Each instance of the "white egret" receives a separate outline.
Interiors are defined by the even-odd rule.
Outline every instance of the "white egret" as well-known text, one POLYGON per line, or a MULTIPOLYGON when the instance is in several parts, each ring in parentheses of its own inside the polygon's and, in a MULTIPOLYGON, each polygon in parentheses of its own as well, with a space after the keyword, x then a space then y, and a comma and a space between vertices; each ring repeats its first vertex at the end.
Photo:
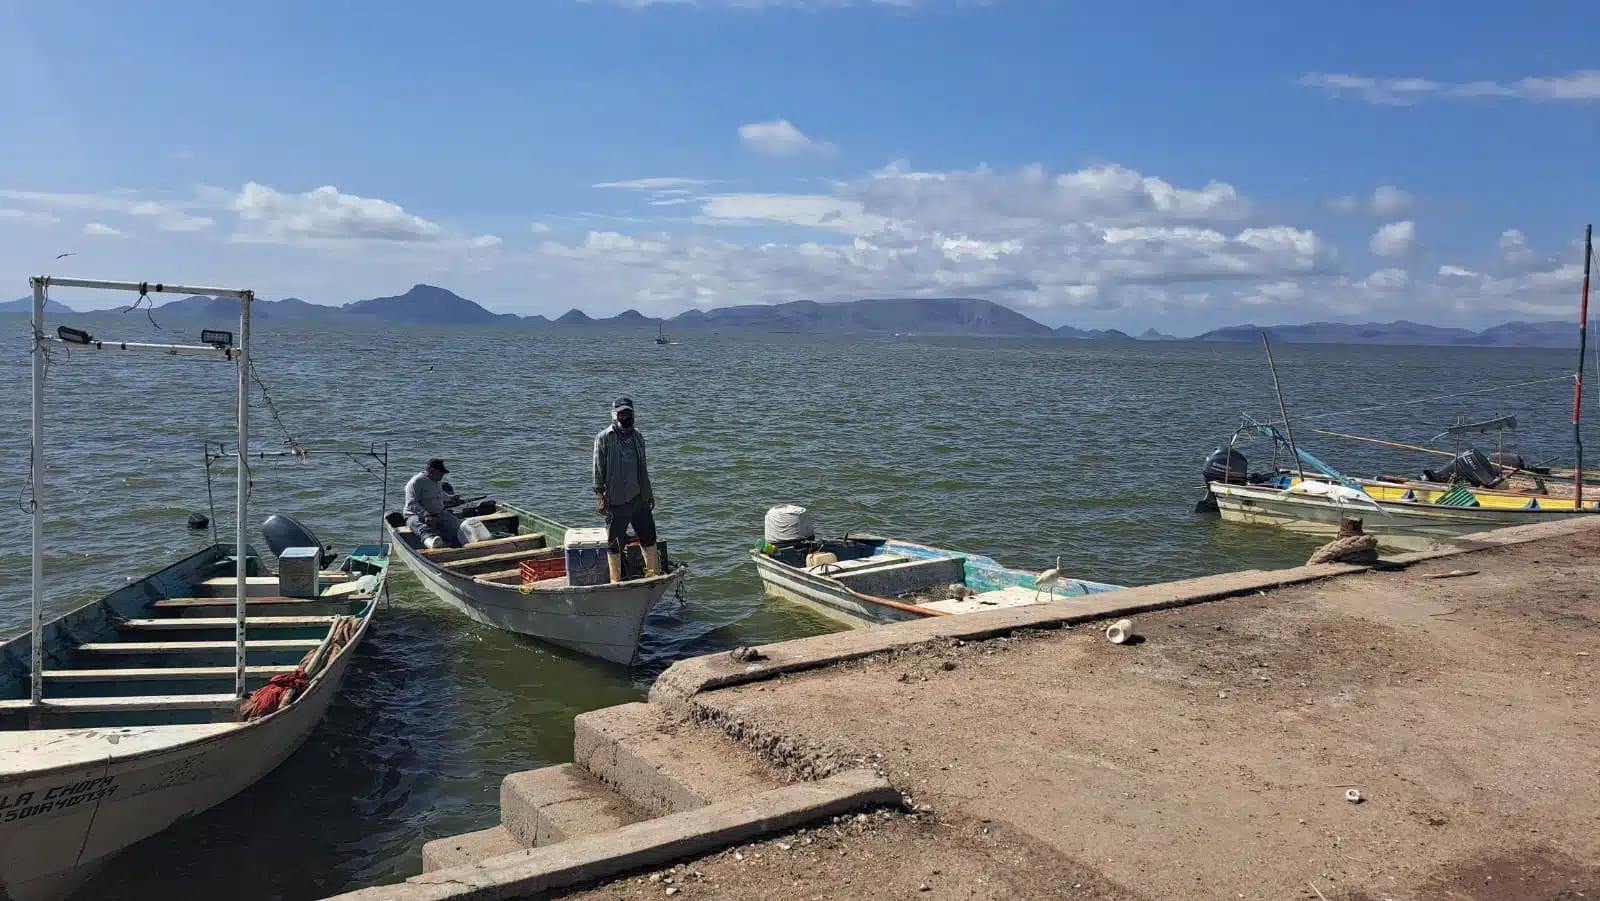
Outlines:
POLYGON ((1054 599, 1054 590, 1061 577, 1061 558, 1057 556, 1055 568, 1048 569, 1038 575, 1034 582, 1036 589, 1035 601, 1043 590, 1049 589, 1051 601, 1054 599))

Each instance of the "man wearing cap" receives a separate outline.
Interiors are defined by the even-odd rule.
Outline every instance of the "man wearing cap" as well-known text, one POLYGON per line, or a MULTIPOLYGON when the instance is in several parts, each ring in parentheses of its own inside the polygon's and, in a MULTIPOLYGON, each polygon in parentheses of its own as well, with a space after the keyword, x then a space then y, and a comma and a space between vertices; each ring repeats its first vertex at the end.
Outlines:
POLYGON ((625 550, 628 530, 631 525, 643 551, 645 578, 656 576, 659 572, 656 528, 652 513, 655 500, 648 472, 644 438, 634 427, 634 408, 630 397, 619 397, 612 405, 612 424, 596 436, 594 443, 593 483, 597 510, 606 516, 609 542, 608 563, 611 583, 622 582, 622 555, 625 550))
POLYGON ((441 483, 444 476, 449 472, 441 458, 429 459, 425 470, 413 476, 406 484, 404 509, 407 525, 426 548, 458 547, 461 523, 458 517, 445 509, 448 505, 459 502, 459 498, 447 492, 441 483))

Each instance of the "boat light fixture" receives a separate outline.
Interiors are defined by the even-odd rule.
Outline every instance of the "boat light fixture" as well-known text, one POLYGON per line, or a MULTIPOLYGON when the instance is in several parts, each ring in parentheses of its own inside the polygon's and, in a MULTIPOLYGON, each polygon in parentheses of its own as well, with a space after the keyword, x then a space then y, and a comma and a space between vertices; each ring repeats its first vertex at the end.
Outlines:
POLYGON ((233 341, 233 332, 224 330, 203 329, 201 333, 201 342, 220 348, 232 346, 233 341))
POLYGON ((59 326, 57 332, 58 338, 64 342, 81 345, 86 345, 91 343, 93 339, 86 331, 65 326, 59 326))

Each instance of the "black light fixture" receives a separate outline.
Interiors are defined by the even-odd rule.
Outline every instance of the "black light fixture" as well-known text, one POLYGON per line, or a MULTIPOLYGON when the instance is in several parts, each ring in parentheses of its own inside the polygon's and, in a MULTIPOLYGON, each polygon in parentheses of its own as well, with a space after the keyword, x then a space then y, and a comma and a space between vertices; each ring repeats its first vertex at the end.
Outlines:
POLYGON ((233 335, 231 331, 211 329, 203 329, 201 333, 201 342, 218 348, 231 347, 233 340, 233 335))
POLYGON ((57 334, 59 339, 64 342, 73 344, 84 345, 90 344, 93 339, 86 331, 65 326, 58 326, 57 334))

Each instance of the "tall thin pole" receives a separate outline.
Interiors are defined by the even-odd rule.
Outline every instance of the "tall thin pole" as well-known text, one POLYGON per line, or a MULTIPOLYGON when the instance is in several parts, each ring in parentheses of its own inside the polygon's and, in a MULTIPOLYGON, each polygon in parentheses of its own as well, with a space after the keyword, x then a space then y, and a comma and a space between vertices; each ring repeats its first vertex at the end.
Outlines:
POLYGON ((39 705, 42 700, 43 639, 42 622, 44 595, 43 562, 43 546, 45 478, 43 421, 45 365, 44 328, 45 296, 45 282, 42 277, 32 279, 32 445, 31 450, 32 534, 31 585, 31 670, 30 697, 32 705, 39 705))
POLYGON ((238 454, 236 540, 236 696, 242 698, 246 695, 247 600, 248 594, 247 569, 247 538, 249 475, 248 457, 249 439, 249 348, 252 292, 245 292, 240 298, 240 342, 237 360, 237 433, 236 438, 238 454))
POLYGON ((1592 224, 1586 226, 1585 241, 1584 270, 1581 292, 1579 362, 1576 376, 1573 409, 1573 432, 1575 452, 1575 471, 1574 480, 1575 508, 1581 508, 1583 501, 1583 451, 1581 435, 1581 404, 1585 361, 1590 273, 1592 258, 1592 224))
POLYGON ((1292 427, 1287 410, 1267 334, 1264 330, 1262 337, 1273 379, 1275 391, 1280 408, 1280 412, 1284 422, 1289 444, 1301 481, 1305 482, 1306 478, 1293 436, 1292 427))

